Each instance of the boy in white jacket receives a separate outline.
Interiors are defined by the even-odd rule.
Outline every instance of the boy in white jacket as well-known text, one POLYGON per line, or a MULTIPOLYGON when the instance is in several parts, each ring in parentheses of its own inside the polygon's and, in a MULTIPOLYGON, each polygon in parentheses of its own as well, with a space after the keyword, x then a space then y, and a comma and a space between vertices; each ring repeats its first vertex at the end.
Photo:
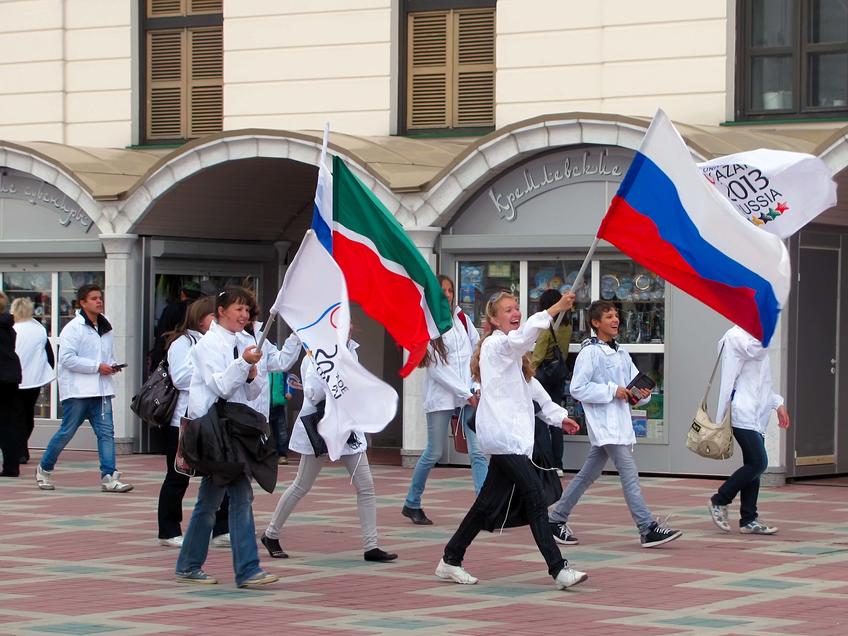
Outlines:
POLYGON ((682 532, 665 527, 654 519, 644 500, 639 483, 638 471, 632 453, 635 440, 629 403, 631 396, 639 399, 638 404, 645 404, 650 398, 650 391, 637 388, 629 390, 625 387, 639 373, 628 353, 615 342, 619 325, 618 313, 613 303, 601 300, 593 302, 589 309, 589 318, 596 337, 586 340, 576 360, 570 390, 574 399, 581 401, 585 411, 591 448, 583 466, 549 514, 551 529, 557 542, 568 545, 578 543, 577 538, 570 533, 567 524, 568 517, 584 492, 601 474, 608 459, 612 459, 618 472, 627 505, 640 533, 642 548, 658 547, 682 536, 682 532))

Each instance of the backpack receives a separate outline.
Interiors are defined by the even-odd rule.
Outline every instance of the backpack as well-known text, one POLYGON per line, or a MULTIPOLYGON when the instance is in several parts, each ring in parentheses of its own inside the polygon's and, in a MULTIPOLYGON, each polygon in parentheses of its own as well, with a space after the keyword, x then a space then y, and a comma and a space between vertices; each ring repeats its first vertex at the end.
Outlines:
POLYGON ((557 390, 561 391, 567 376, 567 369, 563 353, 560 348, 553 328, 549 326, 553 338, 554 348, 553 346, 554 357, 551 359, 545 359, 539 365, 535 371, 535 376, 549 394, 553 393, 557 390))
POLYGON ((156 368, 142 385, 138 392, 132 399, 130 407, 135 414, 143 420, 160 427, 164 427, 169 425, 173 416, 179 394, 178 390, 173 384, 169 372, 167 358, 160 361, 156 368))

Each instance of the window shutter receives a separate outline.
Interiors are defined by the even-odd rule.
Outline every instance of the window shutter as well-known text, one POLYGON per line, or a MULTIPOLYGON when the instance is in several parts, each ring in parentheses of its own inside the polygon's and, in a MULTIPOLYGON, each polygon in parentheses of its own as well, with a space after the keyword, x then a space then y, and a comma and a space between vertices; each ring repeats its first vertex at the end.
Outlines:
POLYGON ((184 15, 184 0, 148 0, 148 17, 159 17, 180 16, 184 15))
POLYGON ((185 137, 183 124, 185 102, 184 91, 184 73, 183 69, 185 34, 183 30, 148 31, 147 46, 147 83, 148 89, 147 112, 147 137, 151 139, 173 139, 185 137))
POLYGON ((188 30, 189 48, 189 70, 188 91, 189 97, 188 120, 188 137, 193 138, 221 131, 223 119, 223 38, 222 27, 192 29, 188 30))
POLYGON ((450 11, 438 12, 410 13, 408 17, 407 110, 407 129, 443 128, 450 126, 449 66, 450 62, 449 47, 449 35, 450 11))
POLYGON ((493 9, 464 10, 455 12, 455 52, 454 127, 488 126, 494 126, 495 76, 495 13, 493 9))
POLYGON ((214 13, 219 14, 223 12, 223 0, 189 0, 190 5, 189 10, 189 14, 201 14, 214 13))

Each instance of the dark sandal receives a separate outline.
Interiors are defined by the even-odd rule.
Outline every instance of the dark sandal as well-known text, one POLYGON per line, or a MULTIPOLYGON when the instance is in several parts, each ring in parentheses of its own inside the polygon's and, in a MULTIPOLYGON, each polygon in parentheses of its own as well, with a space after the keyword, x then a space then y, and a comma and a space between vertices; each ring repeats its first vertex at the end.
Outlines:
POLYGON ((270 538, 263 534, 261 538, 261 543, 267 548, 269 555, 273 558, 288 558, 288 554, 283 550, 279 540, 270 538))

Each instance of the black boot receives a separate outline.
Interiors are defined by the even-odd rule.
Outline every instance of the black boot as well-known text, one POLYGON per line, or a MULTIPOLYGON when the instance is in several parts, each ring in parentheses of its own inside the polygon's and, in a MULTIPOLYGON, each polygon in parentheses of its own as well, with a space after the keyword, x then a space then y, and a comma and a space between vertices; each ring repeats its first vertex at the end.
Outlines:
POLYGON ((423 510, 419 508, 419 509, 410 508, 407 506, 402 507, 402 515, 409 518, 415 525, 432 525, 433 523, 425 514, 423 510))
POLYGON ((364 561, 381 562, 388 562, 397 559, 398 555, 394 553, 388 553, 379 548, 374 548, 364 553, 364 561))
POLYGON ((278 539, 273 539, 268 537, 263 533, 261 538, 261 542, 266 548, 272 558, 288 558, 288 555, 284 551, 278 539))

